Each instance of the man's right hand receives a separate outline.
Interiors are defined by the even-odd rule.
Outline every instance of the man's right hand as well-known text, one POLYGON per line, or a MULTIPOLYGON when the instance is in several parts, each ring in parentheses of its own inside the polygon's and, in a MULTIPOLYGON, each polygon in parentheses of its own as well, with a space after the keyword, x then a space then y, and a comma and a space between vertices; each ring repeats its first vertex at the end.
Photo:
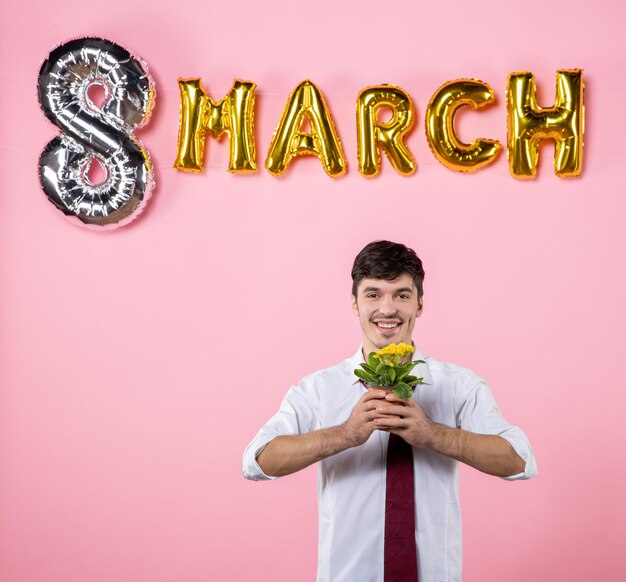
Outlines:
POLYGON ((373 423, 374 419, 382 416, 376 410, 380 403, 385 401, 386 392, 383 390, 372 388, 362 395, 353 408, 349 417, 343 424, 345 430, 348 443, 350 447, 360 446, 365 443, 377 427, 373 423))
POLYGON ((322 429, 299 435, 284 435, 278 436, 271 440, 257 457, 257 461, 262 470, 269 476, 281 476, 291 474, 327 457, 338 453, 349 448, 359 446, 365 443, 377 427, 373 423, 374 419, 389 416, 375 410, 385 399, 386 391, 374 388, 362 395, 353 408, 347 420, 340 425, 322 429))

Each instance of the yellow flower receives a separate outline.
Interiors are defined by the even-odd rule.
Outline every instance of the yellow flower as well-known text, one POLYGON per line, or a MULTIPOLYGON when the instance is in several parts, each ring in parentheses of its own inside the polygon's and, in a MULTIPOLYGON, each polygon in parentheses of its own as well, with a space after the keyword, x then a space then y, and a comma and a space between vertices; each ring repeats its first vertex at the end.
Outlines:
POLYGON ((379 358, 384 355, 390 355, 392 356, 397 355, 403 357, 409 354, 414 352, 414 348, 411 346, 405 343, 396 344, 392 343, 378 351, 374 357, 379 358))
POLYGON ((386 355, 395 355, 396 351, 396 345, 393 343, 379 350, 377 353, 379 356, 386 355))
POLYGON ((397 345, 397 351, 396 353, 401 356, 405 356, 406 355, 414 352, 414 348, 411 346, 405 343, 401 343, 397 345))

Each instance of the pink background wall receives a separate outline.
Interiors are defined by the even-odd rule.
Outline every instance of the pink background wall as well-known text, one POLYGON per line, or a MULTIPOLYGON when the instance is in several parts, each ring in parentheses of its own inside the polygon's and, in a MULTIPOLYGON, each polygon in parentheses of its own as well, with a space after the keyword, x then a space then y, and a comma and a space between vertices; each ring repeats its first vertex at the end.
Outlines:
POLYGON ((365 243, 384 236, 416 248, 426 264, 425 310, 415 337, 425 353, 470 367, 489 380, 506 417, 526 430, 536 451, 540 476, 529 483, 509 483, 463 468, 465 581, 624 580, 626 571, 623 555, 625 510, 623 345, 625 337, 624 120, 624 8, 620 2, 568 3, 537 1, 427 4, 408 1, 281 2, 277 0, 156 4, 113 0, 100 4, 62 0, 22 4, 0 24, 0 159, 2 166, 0 211, 0 579, 9 582, 314 580, 317 536, 314 468, 271 484, 245 482, 240 473, 243 448, 298 377, 352 355, 361 336, 349 306, 351 260, 365 243), (157 107, 151 124, 139 134, 155 161, 158 187, 146 213, 130 226, 105 234, 74 227, 53 209, 40 191, 36 169, 40 152, 57 131, 41 114, 35 95, 38 66, 55 43, 89 34, 107 37, 145 58, 158 85, 157 107), (508 73, 530 69, 537 77, 541 103, 552 105, 557 68, 584 68, 587 91, 584 175, 564 181, 552 173, 553 146, 544 146, 538 179, 524 183, 509 176, 505 155, 475 176, 452 173, 433 158, 424 135, 424 113, 432 93, 447 80, 473 76, 491 84, 498 104, 484 112, 460 114, 460 136, 506 139, 505 86, 508 73), (178 123, 177 78, 199 76, 213 97, 222 98, 236 77, 258 83, 256 131, 260 166, 290 90, 310 77, 326 96, 345 149, 350 171, 336 182, 327 177, 317 159, 298 159, 279 180, 263 170, 245 177, 227 174, 227 143, 209 142, 205 174, 184 176, 173 169, 178 123), (408 142, 419 163, 414 177, 399 177, 385 160, 381 176, 368 182, 356 170, 355 100, 360 89, 379 83, 395 83, 410 93, 417 105, 418 125, 408 142))

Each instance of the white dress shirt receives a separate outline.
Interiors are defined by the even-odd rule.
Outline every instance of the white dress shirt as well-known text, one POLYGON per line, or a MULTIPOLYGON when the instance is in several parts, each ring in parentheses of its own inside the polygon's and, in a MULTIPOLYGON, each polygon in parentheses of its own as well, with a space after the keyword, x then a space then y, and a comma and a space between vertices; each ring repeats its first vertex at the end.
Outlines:
MULTIPOLYGON (((319 541, 317 582, 379 582, 383 581, 386 459, 388 433, 377 429, 363 445, 347 449, 321 461, 318 466, 319 541)), ((414 448, 415 501, 418 572, 420 582, 460 582, 462 561, 461 515, 459 501, 459 470, 457 461, 428 449, 414 448)), ((413 398, 433 422, 482 434, 499 435, 508 441, 525 462, 525 472, 505 478, 511 480, 533 478, 537 470, 533 452, 526 436, 520 428, 512 426, 503 418, 487 384, 470 370, 422 356, 416 348, 412 358, 426 360, 415 368, 412 374, 423 378, 423 383, 417 385, 413 398)), ((260 429, 243 454, 243 476, 253 480, 275 479, 263 472, 255 458, 275 436, 301 434, 342 424, 365 390, 352 371, 364 360, 361 346, 355 355, 337 365, 311 374, 289 389, 278 412, 260 429)))

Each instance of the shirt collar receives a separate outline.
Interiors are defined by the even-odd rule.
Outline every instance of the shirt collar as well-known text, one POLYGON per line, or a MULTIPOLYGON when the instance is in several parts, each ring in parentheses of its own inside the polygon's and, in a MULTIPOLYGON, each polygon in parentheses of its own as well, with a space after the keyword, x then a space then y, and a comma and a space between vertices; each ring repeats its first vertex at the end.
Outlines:
MULTIPOLYGON (((423 363, 417 365, 410 373, 412 376, 423 377, 422 384, 431 385, 434 383, 427 363, 423 363)), ((348 360, 353 385, 361 380, 353 373, 360 363, 364 363, 365 361, 362 350, 362 343, 353 357, 348 360)), ((412 361, 421 360, 425 360, 425 358, 416 346, 414 346, 414 351, 412 355, 412 361)))

